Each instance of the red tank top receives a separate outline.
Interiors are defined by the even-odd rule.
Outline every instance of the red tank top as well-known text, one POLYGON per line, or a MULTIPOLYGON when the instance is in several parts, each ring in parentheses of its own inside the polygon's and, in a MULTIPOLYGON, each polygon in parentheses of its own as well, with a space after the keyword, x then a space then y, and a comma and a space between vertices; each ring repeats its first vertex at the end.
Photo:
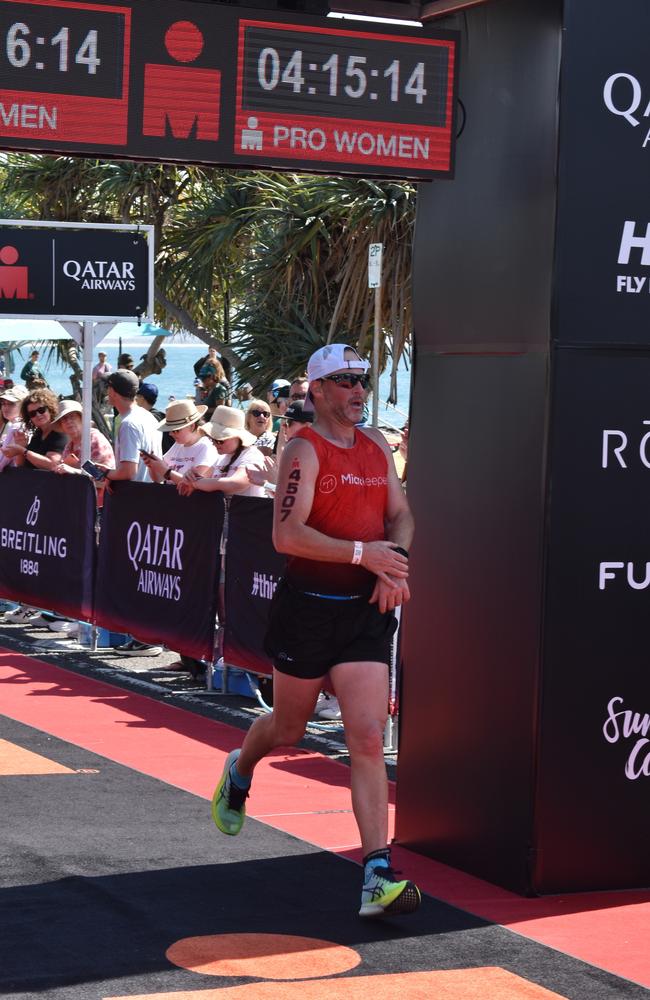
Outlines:
MULTIPOLYGON (((388 497, 387 458, 381 447, 362 431, 356 430, 354 445, 350 448, 340 447, 328 441, 310 427, 304 427, 296 436, 309 441, 317 455, 319 467, 316 479, 314 498, 307 525, 331 537, 348 540, 373 541, 385 538, 385 523, 388 497)), ((375 586, 376 577, 361 566, 289 557, 286 578, 299 590, 332 595, 369 594, 375 586)))

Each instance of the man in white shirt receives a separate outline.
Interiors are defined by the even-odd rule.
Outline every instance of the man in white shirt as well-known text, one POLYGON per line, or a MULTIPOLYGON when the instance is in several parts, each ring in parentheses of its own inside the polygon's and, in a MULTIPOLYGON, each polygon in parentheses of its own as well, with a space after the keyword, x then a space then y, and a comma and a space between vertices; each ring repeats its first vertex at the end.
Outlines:
POLYGON ((135 398, 139 388, 139 381, 135 373, 125 369, 119 369, 109 375, 107 379, 109 403, 118 411, 121 421, 114 445, 116 461, 116 468, 108 471, 106 477, 108 481, 130 480, 144 482, 151 482, 148 470, 142 459, 142 451, 161 458, 162 450, 162 438, 155 418, 145 409, 137 405, 135 398))
MULTIPOLYGON (((161 458, 161 444, 162 438, 155 419, 148 411, 137 405, 135 398, 139 388, 139 380, 135 373, 126 369, 119 369, 108 376, 108 401, 118 411, 121 421, 114 443, 116 467, 106 472, 106 479, 110 482, 127 480, 151 483, 151 478, 142 457, 143 452, 161 458)), ((153 656, 162 653, 162 647, 144 643, 131 636, 124 644, 113 648, 117 654, 131 656, 153 656)))

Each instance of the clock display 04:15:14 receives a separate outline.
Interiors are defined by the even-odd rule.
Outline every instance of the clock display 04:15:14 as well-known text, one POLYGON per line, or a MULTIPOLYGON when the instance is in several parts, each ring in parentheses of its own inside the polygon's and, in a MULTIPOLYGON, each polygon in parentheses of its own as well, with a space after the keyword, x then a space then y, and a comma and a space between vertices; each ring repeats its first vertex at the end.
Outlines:
MULTIPOLYGON (((368 88, 367 56, 350 55, 344 65, 338 53, 334 53, 319 67, 319 71, 330 77, 326 82, 328 96, 335 98, 342 93, 353 100, 363 97, 368 88)), ((272 47, 265 47, 260 52, 257 64, 258 83, 264 91, 273 91, 280 85, 290 86, 295 94, 301 93, 306 82, 303 72, 303 51, 295 50, 284 68, 278 50, 272 47)), ((428 93, 424 85, 425 63, 419 61, 410 72, 403 72, 399 59, 394 59, 383 71, 383 77, 389 81, 389 99, 397 103, 402 95, 414 98, 416 104, 422 105, 428 93)), ((380 71, 372 70, 369 75, 378 76, 380 71)), ((314 93, 316 88, 309 88, 309 93, 314 93)), ((314 63, 308 67, 313 70, 314 63)))

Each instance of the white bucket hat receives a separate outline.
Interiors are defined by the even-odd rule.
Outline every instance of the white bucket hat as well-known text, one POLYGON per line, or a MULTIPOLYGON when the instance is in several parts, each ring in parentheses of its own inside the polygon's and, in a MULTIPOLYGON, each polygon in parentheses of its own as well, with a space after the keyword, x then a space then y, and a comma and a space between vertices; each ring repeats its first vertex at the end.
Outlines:
POLYGON ((61 421, 66 416, 72 413, 82 414, 82 404, 75 400, 62 400, 59 404, 59 409, 55 418, 52 422, 51 426, 53 426, 61 421))
POLYGON ((165 419, 157 425, 160 431, 175 431, 180 430, 195 423, 200 420, 207 410, 207 406, 203 405, 198 406, 191 400, 181 400, 170 403, 165 410, 165 419))
POLYGON ((245 419, 244 410, 221 405, 214 409, 211 422, 204 424, 201 428, 202 433, 208 436, 215 441, 220 441, 239 438, 243 446, 248 447, 256 443, 257 439, 254 434, 245 429, 245 419))

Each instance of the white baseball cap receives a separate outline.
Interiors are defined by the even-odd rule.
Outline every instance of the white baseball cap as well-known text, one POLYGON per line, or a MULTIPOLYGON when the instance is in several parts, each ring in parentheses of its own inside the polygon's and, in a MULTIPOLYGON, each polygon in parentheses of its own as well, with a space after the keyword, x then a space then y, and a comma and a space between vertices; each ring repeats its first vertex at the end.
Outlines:
POLYGON ((369 369, 370 365, 368 361, 363 360, 354 348, 346 344, 336 343, 321 348, 312 354, 308 362, 307 371, 307 377, 310 382, 323 378, 333 373, 346 369, 361 368, 365 372, 369 369), (346 351, 352 351, 355 357, 348 360, 345 356, 346 351))

